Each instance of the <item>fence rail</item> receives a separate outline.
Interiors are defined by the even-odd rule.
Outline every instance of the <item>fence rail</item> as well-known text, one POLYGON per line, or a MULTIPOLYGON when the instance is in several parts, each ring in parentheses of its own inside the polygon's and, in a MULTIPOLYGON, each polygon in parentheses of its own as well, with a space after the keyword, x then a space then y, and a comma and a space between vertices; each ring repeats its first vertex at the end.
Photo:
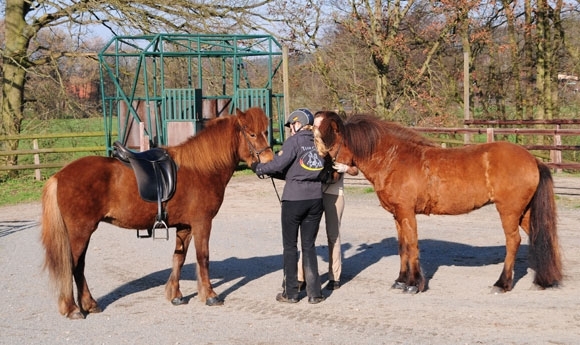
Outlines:
POLYGON ((56 147, 50 148, 40 148, 38 140, 55 139, 72 138, 101 137, 105 137, 105 131, 100 132, 68 133, 44 134, 33 134, 11 135, 0 136, 0 141, 21 140, 31 140, 33 149, 20 149, 16 150, 0 151, 0 156, 25 156, 32 155, 34 164, 4 165, 0 166, 0 171, 21 170, 35 170, 35 179, 41 180, 41 170, 45 169, 60 168, 69 162, 57 162, 41 163, 40 155, 55 154, 60 153, 97 152, 106 153, 107 149, 105 145, 99 146, 56 147))
POLYGON ((438 134, 448 134, 452 135, 459 134, 469 135, 474 134, 486 134, 486 142, 494 142, 496 135, 529 135, 536 136, 543 135, 552 137, 553 145, 521 145, 530 151, 550 151, 550 162, 545 162, 549 167, 561 172, 562 169, 573 170, 580 170, 580 163, 572 162, 564 162, 562 159, 562 151, 580 151, 580 145, 562 145, 562 136, 580 136, 580 128, 568 129, 562 129, 561 125, 580 125, 580 119, 557 119, 553 120, 464 120, 465 126, 474 125, 487 126, 484 128, 442 128, 414 127, 413 129, 423 133, 438 134), (498 128, 492 127, 499 125, 506 126, 523 125, 527 126, 540 125, 547 125, 554 126, 554 128, 498 128))
MULTIPOLYGON (((521 145, 531 151, 550 151, 549 162, 545 162, 550 168, 558 170, 564 169, 571 170, 580 170, 580 163, 572 162, 564 162, 561 155, 562 151, 580 151, 580 145, 562 145, 561 136, 580 136, 580 129, 562 129, 561 125, 580 125, 580 119, 560 119, 558 120, 469 120, 464 122, 467 126, 471 125, 486 126, 485 128, 461 128, 413 127, 414 130, 427 134, 441 134, 456 135, 485 134, 487 142, 495 141, 495 135, 527 135, 534 136, 543 135, 552 137, 553 145, 521 145), (547 125, 554 126, 554 128, 494 128, 499 125, 505 126, 514 125, 547 125)), ((15 170, 35 170, 36 179, 41 179, 40 169, 58 168, 62 167, 69 162, 40 163, 40 155, 62 153, 91 152, 102 152, 106 154, 107 150, 106 146, 65 147, 55 148, 40 148, 37 140, 48 139, 91 137, 105 137, 105 132, 86 132, 81 133, 35 134, 30 134, 6 136, 0 136, 0 141, 19 140, 32 140, 33 149, 21 149, 9 151, 0 151, 0 156, 12 156, 33 155, 35 164, 23 164, 12 166, 0 166, 0 171, 15 170)), ((445 142, 461 145, 465 143, 458 140, 441 140, 445 142)), ((113 137, 118 134, 112 133, 113 137)))

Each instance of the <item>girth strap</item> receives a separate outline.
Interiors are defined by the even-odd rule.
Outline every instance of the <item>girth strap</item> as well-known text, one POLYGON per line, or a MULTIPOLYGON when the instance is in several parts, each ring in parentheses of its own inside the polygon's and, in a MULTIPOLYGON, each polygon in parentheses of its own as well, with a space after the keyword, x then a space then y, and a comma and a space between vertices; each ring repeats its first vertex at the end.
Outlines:
POLYGON ((147 230, 148 235, 140 235, 138 230, 137 237, 154 237, 153 230, 160 228, 164 228, 168 237, 167 214, 164 209, 163 203, 171 199, 175 191, 176 180, 177 176, 177 166, 165 149, 159 148, 155 148, 147 151, 139 152, 132 151, 123 146, 118 140, 113 145, 113 156, 118 159, 127 166, 131 167, 134 172, 136 179, 140 196, 144 200, 150 202, 157 202, 158 206, 158 213, 154 224, 152 228, 147 230))

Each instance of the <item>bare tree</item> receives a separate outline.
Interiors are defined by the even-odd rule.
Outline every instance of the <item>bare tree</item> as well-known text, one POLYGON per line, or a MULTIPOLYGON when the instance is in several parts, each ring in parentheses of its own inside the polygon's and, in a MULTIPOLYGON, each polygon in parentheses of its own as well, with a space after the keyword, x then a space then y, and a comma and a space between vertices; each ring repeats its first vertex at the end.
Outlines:
MULTIPOLYGON (((274 0, 219 0, 191 2, 187 0, 127 1, 30 0, 6 0, 4 12, 5 16, 5 34, 2 52, 2 110, 0 135, 18 134, 21 129, 25 99, 24 94, 29 73, 37 66, 52 64, 65 57, 95 57, 96 52, 86 53, 55 49, 54 45, 42 44, 39 40, 41 31, 65 28, 80 42, 90 33, 91 28, 98 26, 107 28, 112 34, 136 34, 162 32, 181 32, 189 33, 210 32, 214 33, 247 32, 254 30, 267 31, 264 27, 271 24, 265 6, 274 0)), ((18 146, 18 140, 6 141, 6 149, 15 150, 18 146)), ((16 165, 17 156, 7 157, 6 165, 16 165)))
POLYGON ((469 7, 467 2, 455 1, 434 4, 426 1, 397 1, 345 0, 337 7, 336 20, 352 34, 357 36, 370 53, 370 57, 376 69, 375 102, 376 112, 385 117, 391 118, 407 104, 424 98, 425 93, 417 91, 417 86, 427 84, 431 64, 445 42, 449 40, 452 32, 467 15, 469 7))

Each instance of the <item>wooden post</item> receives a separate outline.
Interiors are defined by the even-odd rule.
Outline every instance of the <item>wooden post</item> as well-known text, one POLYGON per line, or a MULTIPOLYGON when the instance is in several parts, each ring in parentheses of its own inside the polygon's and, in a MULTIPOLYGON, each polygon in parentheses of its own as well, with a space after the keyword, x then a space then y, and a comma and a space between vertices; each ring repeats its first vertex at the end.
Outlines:
POLYGON ((487 142, 489 143, 494 142, 494 129, 492 128, 487 128, 486 133, 487 131, 487 142))
MULTIPOLYGON (((35 179, 39 181, 40 181, 42 177, 41 174, 41 170, 39 169, 35 169, 35 179)), ((34 163, 35 165, 39 165, 40 163, 39 155, 40 154, 36 153, 34 155, 34 163)), ((39 148, 37 139, 33 139, 33 148, 34 150, 38 150, 39 148)))
POLYGON ((282 69, 283 74, 283 78, 284 108, 284 121, 286 116, 290 113, 290 101, 289 78, 289 52, 287 46, 283 46, 283 51, 282 49, 283 54, 282 69))
MULTIPOLYGON (((562 154, 561 150, 551 150, 550 153, 551 160, 553 163, 560 164, 562 163, 562 154)), ((561 135, 557 134, 554 135, 553 145, 558 146, 562 145, 561 140, 561 135)), ((556 126, 556 130, 560 130, 561 126, 561 125, 557 124, 556 126)), ((562 169, 557 168, 555 171, 558 172, 562 172, 562 169)))
MULTIPOLYGON (((470 120, 470 106, 469 97, 470 91, 469 93, 470 88, 469 68, 469 52, 464 50, 464 66, 463 70, 464 78, 464 92, 463 96, 464 100, 464 120, 470 120)), ((471 141, 471 135, 468 133, 464 133, 464 144, 469 144, 471 141)), ((468 126, 464 124, 464 128, 467 128, 468 126)))
MULTIPOLYGON (((286 120, 286 116, 290 115, 290 101, 289 78, 289 52, 287 46, 283 46, 282 48, 283 58, 282 64, 283 80, 283 90, 284 96, 283 101, 284 107, 284 114, 278 114, 279 117, 282 116, 282 122, 279 118, 279 123, 283 124, 286 120)), ((279 128, 281 136, 284 140, 288 137, 289 133, 285 127, 279 128)))
POLYGON ((145 124, 141 121, 139 124, 139 131, 140 151, 142 152, 150 149, 149 142, 149 138, 145 133, 145 124))

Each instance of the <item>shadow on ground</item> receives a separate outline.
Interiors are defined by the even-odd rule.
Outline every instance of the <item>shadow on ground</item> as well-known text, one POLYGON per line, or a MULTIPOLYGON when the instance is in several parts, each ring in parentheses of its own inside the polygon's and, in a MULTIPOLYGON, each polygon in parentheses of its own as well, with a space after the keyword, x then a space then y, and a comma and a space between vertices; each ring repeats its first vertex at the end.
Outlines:
MULTIPOLYGON (((420 241, 421 263, 427 282, 434 277, 438 269, 443 266, 458 266, 475 267, 498 264, 503 262, 505 253, 505 246, 496 246, 476 247, 454 242, 427 239, 420 241)), ((282 264, 282 255, 271 255, 267 256, 248 258, 239 258, 233 257, 220 261, 211 261, 210 274, 214 288, 223 299, 252 281, 281 270, 282 264), (220 292, 220 287, 235 281, 237 281, 220 292)), ((391 237, 376 243, 359 245, 356 254, 343 260, 343 276, 341 280, 342 286, 347 285, 354 278, 367 268, 377 263, 384 257, 398 255, 397 250, 398 245, 396 239, 391 237)), ((101 297, 98 301, 102 309, 129 295, 164 285, 171 273, 171 269, 164 269, 126 283, 101 297)), ((514 279, 514 285, 526 274, 528 266, 527 261, 528 245, 522 245, 517 255, 514 279)), ((195 264, 188 264, 183 267, 182 280, 195 280, 195 264)), ((319 246, 317 251, 324 261, 328 262, 328 252, 326 246, 319 246)), ((384 282, 390 287, 396 277, 389 278, 384 282)), ((184 296, 186 302, 195 297, 197 293, 184 296)), ((351 247, 351 243, 345 243, 343 247, 343 252, 351 247)), ((496 277, 490 277, 490 283, 499 277, 500 271, 496 277)), ((327 278, 326 273, 322 277, 323 286, 327 278)), ((319 267, 320 272, 325 270, 319 267)))

